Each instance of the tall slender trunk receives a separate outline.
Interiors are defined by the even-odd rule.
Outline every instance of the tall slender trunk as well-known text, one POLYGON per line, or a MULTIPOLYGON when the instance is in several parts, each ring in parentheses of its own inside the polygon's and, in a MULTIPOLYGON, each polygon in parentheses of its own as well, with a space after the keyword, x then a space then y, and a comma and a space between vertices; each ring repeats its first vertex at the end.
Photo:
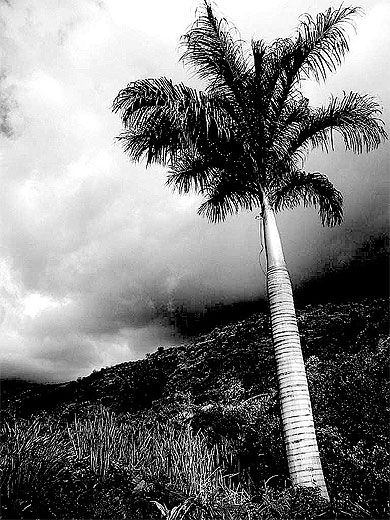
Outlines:
POLYGON ((293 486, 317 487, 325 499, 329 500, 328 494, 323 474, 316 437, 306 375, 300 342, 290 279, 285 262, 279 234, 274 213, 265 196, 264 198, 263 211, 264 234, 267 263, 267 287, 271 318, 272 335, 275 352, 283 431, 290 476, 293 486))

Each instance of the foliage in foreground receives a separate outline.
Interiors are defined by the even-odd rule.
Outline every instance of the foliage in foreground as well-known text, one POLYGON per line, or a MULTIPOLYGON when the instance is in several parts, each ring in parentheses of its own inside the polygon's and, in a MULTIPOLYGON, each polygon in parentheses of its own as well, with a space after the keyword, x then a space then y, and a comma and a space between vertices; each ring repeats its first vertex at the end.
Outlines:
MULTIPOLYGON (((384 299, 351 304, 310 306, 299 313, 302 342, 324 470, 332 500, 332 510, 325 510, 309 490, 292 490, 288 487, 287 470, 280 431, 279 414, 272 350, 267 320, 257 315, 218 329, 185 347, 157 351, 144 360, 106 369, 74 384, 75 394, 68 390, 67 401, 43 400, 42 388, 38 388, 38 399, 29 391, 4 413, 6 427, 2 429, 1 467, 2 518, 161 518, 164 511, 171 519, 231 519, 260 520, 304 518, 388 518, 388 407, 389 403, 388 304, 384 299), (39 403, 51 405, 29 417, 25 404, 39 403)), ((56 389, 49 385, 48 394, 56 389)))
POLYGON ((302 511, 306 518, 311 518, 322 504, 314 491, 296 490, 275 491, 266 486, 257 492, 256 501, 249 495, 248 488, 237 479, 237 474, 229 475, 222 470, 227 457, 231 457, 225 444, 209 446, 206 435, 200 432, 194 433, 189 426, 182 428, 158 424, 152 427, 145 424, 136 424, 100 408, 88 417, 67 425, 56 423, 49 417, 17 422, 3 432, 5 440, 2 450, 1 475, 2 499, 2 518, 146 518, 160 518, 160 511, 169 518, 210 519, 241 519, 301 518, 302 511))

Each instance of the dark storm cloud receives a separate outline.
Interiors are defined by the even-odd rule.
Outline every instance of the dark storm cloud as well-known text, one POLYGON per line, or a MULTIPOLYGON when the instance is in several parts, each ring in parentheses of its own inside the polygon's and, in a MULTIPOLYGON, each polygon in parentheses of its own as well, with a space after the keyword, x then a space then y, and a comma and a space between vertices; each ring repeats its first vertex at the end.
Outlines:
MULTIPOLYGON (((4 25, 0 40, 5 71, 2 93, 7 133, 14 131, 13 139, 2 136, 0 228, 1 289, 0 294, 0 343, 5 372, 61 381, 87 373, 94 368, 136 358, 158 346, 183 341, 164 326, 180 305, 192 313, 214 304, 254 300, 264 295, 264 277, 258 262, 259 234, 255 213, 233 217, 223 224, 211 225, 196 215, 199 199, 173 195, 164 187, 165 172, 159 168, 130 164, 114 138, 121 131, 119 118, 110 112, 111 101, 120 88, 136 78, 165 75, 177 82, 189 79, 177 61, 177 40, 192 20, 197 2, 130 2, 123 0, 105 1, 31 1, 0 7, 4 25)), ((308 162, 308 169, 325 172, 345 194, 345 223, 338 229, 323 229, 314 210, 300 209, 280 215, 279 222, 292 277, 296 285, 319 274, 327 264, 349 258, 366 236, 382 231, 387 224, 387 193, 388 147, 360 158, 339 150, 327 156, 316 152, 308 162)), ((328 86, 308 86, 308 94, 315 105, 325 102, 330 92, 339 93, 342 89, 364 91, 377 95, 387 108, 389 102, 388 81, 383 77, 388 39, 385 20, 390 10, 386 2, 366 2, 366 17, 358 21, 360 39, 351 43, 351 54, 338 75, 331 76, 328 86)), ((221 0, 218 8, 234 20, 247 40, 254 34, 268 38, 290 34, 299 14, 310 8, 305 0, 294 3, 277 2, 272 8, 258 3, 221 0), (274 14, 286 9, 286 21, 274 14)), ((327 9, 329 2, 319 1, 316 10, 327 9)))

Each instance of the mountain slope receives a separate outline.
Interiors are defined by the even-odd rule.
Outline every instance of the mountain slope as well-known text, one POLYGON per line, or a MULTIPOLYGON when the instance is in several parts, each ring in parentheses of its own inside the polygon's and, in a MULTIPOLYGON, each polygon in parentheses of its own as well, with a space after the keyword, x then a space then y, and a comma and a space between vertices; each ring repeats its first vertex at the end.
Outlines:
MULTIPOLYGON (((189 344, 177 348, 159 349, 142 360, 124 363, 95 372, 87 377, 67 383, 34 385, 15 381, 3 382, 2 415, 11 426, 4 429, 4 434, 11 432, 13 423, 17 431, 26 430, 25 437, 29 439, 29 429, 35 426, 50 440, 54 427, 62 440, 69 427, 84 429, 96 450, 112 442, 113 429, 94 432, 97 424, 104 424, 113 410, 115 427, 122 432, 133 424, 147 437, 150 431, 171 431, 171 439, 179 438, 183 431, 199 432, 213 450, 217 449, 222 458, 225 475, 239 476, 237 481, 248 489, 254 502, 265 493, 285 490, 288 471, 281 432, 273 353, 268 318, 263 314, 257 314, 216 329, 189 344), (27 417, 33 413, 39 415, 31 421, 15 420, 16 415, 27 417)), ((388 302, 382 299, 351 303, 308 306, 297 312, 319 446, 324 472, 336 511, 349 511, 346 517, 336 513, 336 518, 388 518, 389 455, 388 450, 389 374, 388 302)), ((129 468, 115 466, 120 484, 127 482, 129 468)), ((263 518, 293 518, 279 515, 279 508, 274 514, 263 518)), ((282 507, 279 498, 268 507, 282 507)), ((160 483, 169 477, 169 472, 156 480, 160 483)), ((92 472, 90 482, 93 490, 96 478, 92 472)), ((116 483, 112 492, 119 493, 116 483)), ((145 500, 151 502, 147 492, 145 500)))
MULTIPOLYGON (((217 401, 221 396, 221 381, 233 379, 241 385, 243 397, 248 398, 261 393, 272 393, 276 391, 274 363, 268 317, 263 314, 255 314, 238 322, 214 329, 211 333, 199 337, 191 344, 165 349, 161 348, 141 360, 123 363, 94 372, 88 376, 74 381, 58 384, 32 384, 28 386, 20 382, 2 381, 2 412, 10 408, 23 415, 44 410, 48 411, 71 406, 77 408, 82 404, 101 403, 118 412, 137 412, 148 409, 155 401, 169 398, 178 393, 189 393, 197 404, 217 401)), ((356 353, 364 348, 372 348, 388 333, 388 302, 382 299, 354 303, 308 306, 298 312, 298 317, 304 357, 317 356, 320 361, 331 360, 340 355, 356 353)))

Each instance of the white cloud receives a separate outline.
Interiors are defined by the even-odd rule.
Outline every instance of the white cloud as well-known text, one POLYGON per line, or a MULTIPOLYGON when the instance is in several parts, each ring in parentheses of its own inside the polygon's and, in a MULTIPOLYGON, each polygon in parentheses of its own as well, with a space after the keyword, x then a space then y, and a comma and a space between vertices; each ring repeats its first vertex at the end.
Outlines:
POLYGON ((23 307, 24 305, 23 314, 26 316, 33 318, 35 318, 45 310, 52 308, 56 308, 61 307, 70 303, 70 300, 66 298, 61 301, 57 301, 50 297, 43 295, 39 293, 29 293, 23 300, 23 307))
POLYGON ((59 81, 42 71, 35 71, 30 80, 26 85, 27 89, 31 89, 32 102, 42 102, 45 104, 64 105, 66 99, 62 88, 59 81))

